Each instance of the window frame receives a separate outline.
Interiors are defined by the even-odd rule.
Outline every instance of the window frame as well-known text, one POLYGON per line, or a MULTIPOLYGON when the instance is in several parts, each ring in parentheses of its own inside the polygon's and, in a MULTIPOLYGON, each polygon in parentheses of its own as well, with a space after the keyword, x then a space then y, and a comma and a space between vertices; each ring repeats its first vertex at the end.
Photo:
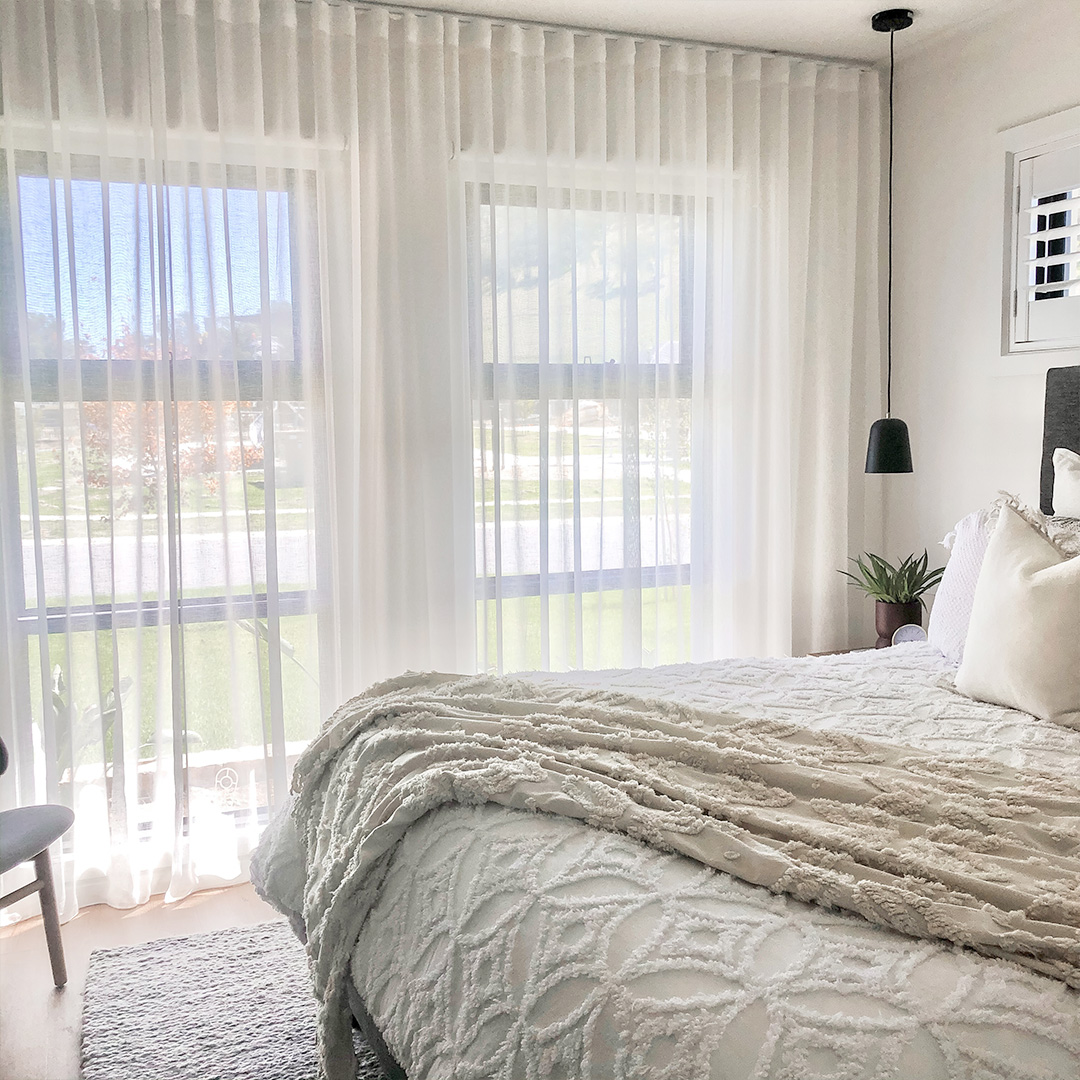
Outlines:
MULTIPOLYGON (((470 333, 469 347, 474 397, 495 408, 507 401, 536 401, 542 415, 552 401, 581 399, 626 401, 629 396, 637 402, 655 397, 657 386, 674 382, 674 390, 664 397, 690 401, 693 395, 693 286, 679 289, 679 359, 677 363, 553 362, 542 356, 536 364, 511 361, 486 362, 477 357, 477 337, 470 333)), ((691 562, 650 566, 622 566, 595 570, 545 571, 514 575, 476 574, 475 595, 478 602, 543 595, 564 596, 630 587, 646 589, 690 584, 691 562)), ((602 185, 599 171, 587 178, 585 186, 570 187, 558 182, 557 171, 548 190, 562 190, 567 199, 584 196, 597 203, 625 198, 646 199, 667 198, 682 208, 677 212, 682 220, 679 260, 681 280, 692 282, 695 262, 694 202, 697 196, 664 192, 623 192, 602 185)), ((464 181, 466 243, 468 247, 466 292, 470 311, 475 310, 473 257, 480 249, 478 223, 469 219, 476 209, 493 213, 498 205, 535 205, 521 199, 521 192, 537 191, 536 183, 520 182, 499 183, 478 179, 464 181), (492 188, 519 192, 516 201, 492 202, 492 188)), ((710 213, 710 200, 706 197, 706 214, 710 213)))
MULTIPOLYGON (((1003 260, 1002 328, 1001 355, 1006 358, 1036 353, 1061 351, 1080 347, 1080 334, 1054 338, 1032 338, 1026 334, 1030 304, 1041 301, 1027 301, 1022 294, 1030 287, 1023 280, 1028 258, 1026 224, 1029 219, 1029 208, 1021 208, 1021 193, 1025 186, 1022 177, 1025 164, 1043 155, 1075 147, 1080 158, 1080 106, 1003 131, 998 139, 1005 158, 1005 180, 1006 184, 1003 260)), ((1080 171, 1075 184, 1080 188, 1080 171)), ((1080 298, 1075 298, 1079 308, 1080 298)))
MULTIPOLYGON (((314 209, 315 172, 308 166, 285 166, 278 168, 287 181, 285 188, 272 188, 288 196, 293 308, 293 358, 269 360, 271 398, 266 399, 266 360, 189 360, 175 366, 168 360, 169 395, 165 397, 157 390, 162 374, 156 359, 40 358, 26 360, 30 378, 28 391, 18 342, 0 341, 0 460, 5 465, 5 486, 16 494, 10 505, 0 501, 0 535, 7 536, 18 573, 13 620, 24 650, 45 619, 48 634, 167 625, 174 615, 168 598, 73 605, 27 605, 16 440, 16 405, 61 403, 60 386, 65 382, 77 382, 83 402, 142 402, 146 404, 217 400, 210 390, 219 372, 236 381, 240 401, 307 401, 314 410, 322 396, 321 328, 315 319, 308 375, 301 354, 300 317, 295 301, 299 289, 297 260, 299 216, 295 208, 300 197, 309 198, 314 209)), ((195 624, 267 617, 271 595, 265 590, 251 594, 181 597, 178 602, 180 623, 195 624)), ((307 589, 274 592, 277 617, 314 614, 319 610, 317 585, 307 589)), ((7 184, 0 185, 0 269, 23 275, 25 268, 16 265, 14 246, 7 225, 11 218, 7 184)), ((100 155, 79 154, 79 178, 100 182, 100 155)), ((18 322, 14 290, 5 291, 0 324, 14 328, 18 322)), ((170 164, 166 185, 190 186, 183 172, 196 169, 196 164, 170 164)), ((251 166, 227 162, 222 189, 255 189, 228 176, 229 169, 255 171, 251 166)), ((15 165, 14 175, 51 177, 46 169, 15 165)), ((312 436, 317 454, 320 448, 317 426, 312 436)), ((5 156, 13 150, 0 151, 0 166, 6 165, 5 156)), ((25 156, 38 157, 39 151, 23 151, 25 156)))

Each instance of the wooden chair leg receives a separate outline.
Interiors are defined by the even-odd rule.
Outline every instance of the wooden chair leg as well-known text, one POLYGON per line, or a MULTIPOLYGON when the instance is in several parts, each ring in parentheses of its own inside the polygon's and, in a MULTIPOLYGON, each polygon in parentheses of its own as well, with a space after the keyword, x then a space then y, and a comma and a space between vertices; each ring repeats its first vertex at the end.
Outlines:
POLYGON ((35 857, 34 862, 38 878, 41 882, 40 902, 45 932, 55 985, 60 988, 66 984, 67 976, 58 913, 57 901, 54 886, 49 852, 48 848, 35 857))

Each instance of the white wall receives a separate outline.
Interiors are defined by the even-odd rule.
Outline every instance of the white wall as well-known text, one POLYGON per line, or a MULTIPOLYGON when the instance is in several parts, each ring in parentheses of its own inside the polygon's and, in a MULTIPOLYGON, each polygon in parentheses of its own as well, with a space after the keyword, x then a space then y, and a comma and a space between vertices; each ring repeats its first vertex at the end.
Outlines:
POLYGON ((1080 0, 1024 0, 986 21, 904 56, 903 34, 897 35, 894 284, 894 352, 893 413, 910 423, 915 474, 872 479, 886 487, 886 536, 893 555, 929 547, 933 556, 945 554, 934 546, 958 518, 992 499, 999 488, 1009 490, 1037 506, 1042 429, 1044 367, 1080 362, 1080 350, 1038 354, 1040 359, 1001 358, 1002 243, 1004 230, 1005 161, 997 136, 1001 130, 1080 104, 1080 0), (1009 364, 1021 374, 999 374, 1009 364))

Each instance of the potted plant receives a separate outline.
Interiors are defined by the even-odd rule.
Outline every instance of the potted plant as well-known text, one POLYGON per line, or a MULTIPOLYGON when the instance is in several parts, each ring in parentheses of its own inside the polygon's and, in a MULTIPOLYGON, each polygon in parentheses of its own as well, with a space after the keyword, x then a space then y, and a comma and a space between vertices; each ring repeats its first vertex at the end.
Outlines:
POLYGON ((879 556, 871 553, 864 553, 868 563, 861 557, 852 560, 856 565, 857 573, 840 570, 854 584, 876 600, 875 625, 878 634, 876 649, 891 646, 893 634, 900 626, 911 624, 922 625, 923 595, 940 582, 944 568, 928 569, 928 556, 925 549, 921 557, 910 555, 895 566, 879 556))

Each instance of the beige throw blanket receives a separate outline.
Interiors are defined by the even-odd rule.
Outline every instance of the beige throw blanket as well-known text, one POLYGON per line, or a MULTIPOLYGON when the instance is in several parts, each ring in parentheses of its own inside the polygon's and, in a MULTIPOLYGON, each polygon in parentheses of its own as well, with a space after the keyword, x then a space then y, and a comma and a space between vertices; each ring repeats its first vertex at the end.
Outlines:
POLYGON ((786 722, 743 718, 605 691, 543 687, 518 679, 410 674, 372 688, 338 710, 296 766, 294 815, 308 864, 304 911, 320 1019, 320 1046, 328 1080, 355 1076, 346 999, 349 958, 398 841, 414 821, 441 804, 490 802, 573 817, 691 858, 777 892, 859 913, 870 921, 918 937, 940 938, 1013 960, 1080 988, 1080 778, 1016 771, 990 761, 959 760, 832 732, 814 732, 786 722))

